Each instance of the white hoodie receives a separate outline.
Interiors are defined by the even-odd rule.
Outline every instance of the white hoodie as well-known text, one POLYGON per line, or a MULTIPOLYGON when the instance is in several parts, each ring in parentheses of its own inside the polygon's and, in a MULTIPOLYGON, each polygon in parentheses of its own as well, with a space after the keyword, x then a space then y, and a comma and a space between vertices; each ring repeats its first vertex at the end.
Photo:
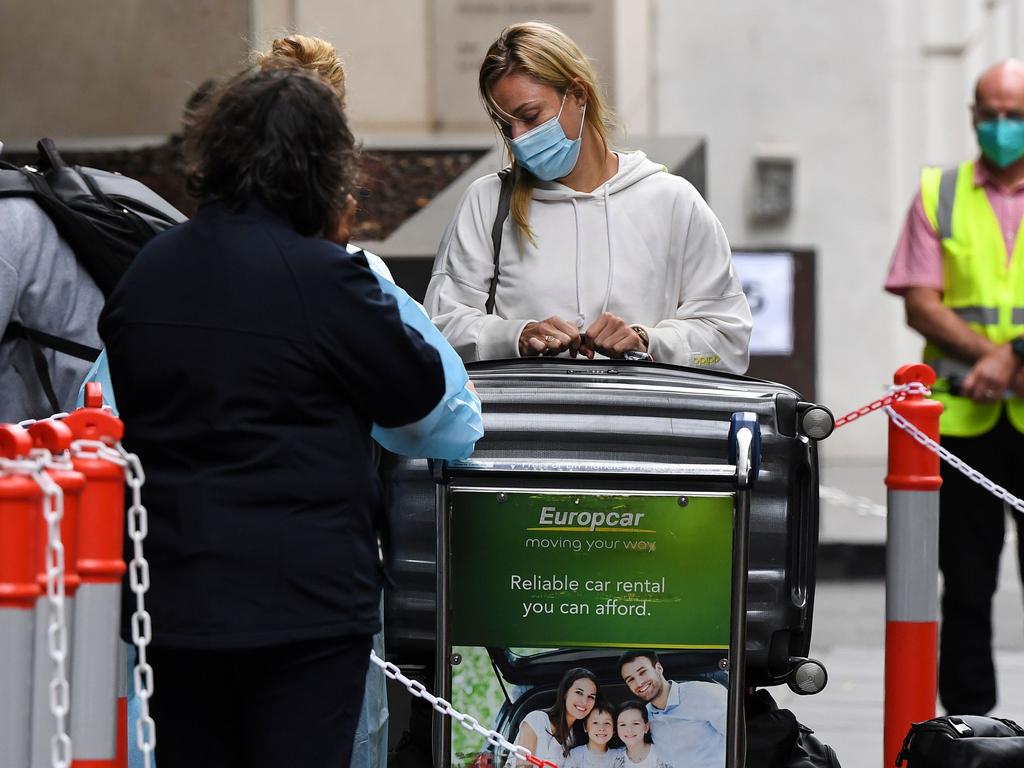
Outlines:
POLYGON ((466 191, 439 247, 425 299, 426 309, 444 335, 465 361, 518 357, 518 340, 526 324, 556 315, 585 330, 606 310, 646 329, 650 339, 650 352, 656 361, 741 372, 747 369, 751 314, 732 264, 729 245, 721 224, 695 189, 683 178, 673 175, 638 152, 618 153, 619 172, 591 193, 579 192, 556 182, 537 182, 528 214, 536 245, 521 237, 511 215, 504 224, 494 314, 486 315, 485 306, 493 273, 492 229, 501 185, 496 173, 477 179, 466 191))

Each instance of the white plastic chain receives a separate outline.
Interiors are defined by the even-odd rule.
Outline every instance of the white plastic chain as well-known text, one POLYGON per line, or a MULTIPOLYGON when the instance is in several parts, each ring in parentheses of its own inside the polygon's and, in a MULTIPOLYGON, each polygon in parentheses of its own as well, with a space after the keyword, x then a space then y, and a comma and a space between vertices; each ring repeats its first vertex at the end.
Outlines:
POLYGON ((450 717, 464 727, 484 737, 489 744, 505 749, 520 759, 538 765, 555 765, 547 761, 542 761, 533 756, 532 752, 524 746, 511 743, 498 732, 484 728, 476 718, 455 709, 451 703, 440 697, 432 695, 423 684, 404 676, 396 665, 381 659, 375 652, 370 650, 370 661, 381 669, 386 676, 403 684, 413 696, 426 700, 440 713, 450 717))
POLYGON ((890 419, 899 427, 905 431, 915 440, 928 449, 939 455, 941 459, 996 497, 1019 511, 1024 513, 1024 502, 988 478, 943 447, 890 407, 886 405, 885 409, 890 419))
POLYGON ((28 419, 17 422, 17 426, 27 429, 30 426, 41 421, 52 421, 50 420, 59 421, 70 415, 68 412, 60 412, 41 419, 28 419))
POLYGON ((51 765, 55 768, 69 768, 72 757, 72 745, 67 730, 67 719, 70 707, 69 683, 67 677, 68 637, 65 591, 65 552, 61 537, 61 523, 64 513, 63 489, 45 472, 47 466, 64 469, 68 468, 66 464, 52 457, 48 451, 33 450, 31 458, 22 460, 0 460, 0 473, 29 475, 39 486, 43 493, 42 513, 47 526, 47 542, 45 559, 47 598, 47 642, 48 654, 53 664, 53 674, 49 686, 49 709, 54 718, 55 729, 51 741, 51 765))
POLYGON ((821 485, 819 489, 819 499, 853 509, 859 515, 863 517, 878 517, 883 518, 887 517, 887 508, 883 505, 877 503, 867 497, 850 494, 838 488, 821 485))
POLYGON ((146 652, 152 636, 151 617, 145 607, 145 596, 150 584, 149 565, 144 556, 143 543, 148 533, 148 513, 141 500, 141 489, 145 482, 145 475, 138 456, 128 452, 119 441, 112 447, 102 442, 81 440, 72 443, 72 450, 81 455, 104 459, 122 467, 131 493, 131 504, 127 512, 128 534, 133 543, 133 556, 128 564, 129 584, 136 598, 136 608, 131 620, 132 639, 137 649, 137 662, 133 672, 134 690, 140 702, 140 716, 136 724, 136 742, 143 755, 145 768, 150 768, 153 764, 156 735, 155 723, 149 712, 149 702, 153 694, 154 682, 153 670, 147 659, 146 652))
MULTIPOLYGON (((51 740, 51 761, 53 768, 68 768, 72 757, 71 741, 67 731, 67 721, 70 705, 69 686, 67 677, 68 643, 65 591, 65 551, 61 537, 61 523, 64 514, 63 491, 51 477, 41 469, 32 475, 44 493, 43 513, 47 526, 47 544, 45 561, 48 611, 47 630, 48 653, 53 665, 53 675, 49 690, 49 708, 55 722, 55 730, 51 740)), ((68 469, 65 463, 53 462, 53 466, 68 469)))

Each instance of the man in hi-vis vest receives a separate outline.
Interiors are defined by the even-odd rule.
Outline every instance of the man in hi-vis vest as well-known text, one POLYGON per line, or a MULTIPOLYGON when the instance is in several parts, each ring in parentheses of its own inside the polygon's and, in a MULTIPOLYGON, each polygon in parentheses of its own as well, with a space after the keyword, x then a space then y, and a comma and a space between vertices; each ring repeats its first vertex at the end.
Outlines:
MULTIPOLYGON (((923 169, 920 189, 908 214, 893 257, 885 289, 904 298, 908 324, 927 339, 924 358, 940 375, 935 390, 945 407, 939 426, 944 446, 1017 496, 1024 496, 1024 238, 1019 230, 1024 214, 1024 62, 1009 59, 987 69, 977 81, 972 116, 981 156, 956 167, 923 169)), ((992 633, 991 607, 1004 537, 1004 504, 955 470, 942 464, 939 559, 944 578, 938 690, 943 707, 951 714, 985 714, 996 705, 996 685, 991 645, 992 633)), ((1024 566, 1024 516, 1016 511, 1018 557, 1024 566)))

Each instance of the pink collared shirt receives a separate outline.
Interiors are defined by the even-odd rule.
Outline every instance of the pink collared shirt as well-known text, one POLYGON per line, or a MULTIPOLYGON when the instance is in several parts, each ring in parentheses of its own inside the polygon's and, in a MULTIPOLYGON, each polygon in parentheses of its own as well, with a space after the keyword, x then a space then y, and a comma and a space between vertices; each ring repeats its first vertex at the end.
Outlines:
MULTIPOLYGON (((890 269, 884 286, 886 291, 902 296, 909 287, 925 287, 943 291, 942 249, 939 238, 929 222, 923 208, 919 187, 905 219, 904 225, 893 253, 890 269)), ((1010 189, 1003 188, 993 179, 985 163, 976 161, 974 167, 974 184, 985 188, 988 199, 1003 232, 1008 265, 1012 256, 1018 230, 1024 217, 1024 181, 1010 189)))

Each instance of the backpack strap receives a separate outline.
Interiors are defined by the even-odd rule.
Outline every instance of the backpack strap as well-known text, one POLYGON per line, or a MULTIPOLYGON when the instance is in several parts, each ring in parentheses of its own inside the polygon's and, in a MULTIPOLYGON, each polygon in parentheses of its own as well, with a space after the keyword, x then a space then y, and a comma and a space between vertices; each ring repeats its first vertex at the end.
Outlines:
POLYGON ((31 197, 37 195, 37 189, 28 176, 20 169, 5 163, 0 163, 0 197, 12 197, 16 196, 31 197))
POLYGON ((19 323, 13 322, 8 324, 3 335, 3 341, 16 340, 27 340, 31 353, 34 367, 41 386, 54 413, 61 412, 61 407, 53 386, 48 364, 42 350, 44 346, 74 357, 91 362, 97 359, 101 350, 24 326, 19 323))
POLYGON ((491 233, 493 248, 493 274, 490 284, 488 298, 485 306, 487 314, 493 314, 497 284, 499 273, 499 258, 501 246, 503 226, 509 215, 511 198, 514 181, 511 167, 507 167, 498 172, 498 176, 501 182, 497 210, 491 233))

